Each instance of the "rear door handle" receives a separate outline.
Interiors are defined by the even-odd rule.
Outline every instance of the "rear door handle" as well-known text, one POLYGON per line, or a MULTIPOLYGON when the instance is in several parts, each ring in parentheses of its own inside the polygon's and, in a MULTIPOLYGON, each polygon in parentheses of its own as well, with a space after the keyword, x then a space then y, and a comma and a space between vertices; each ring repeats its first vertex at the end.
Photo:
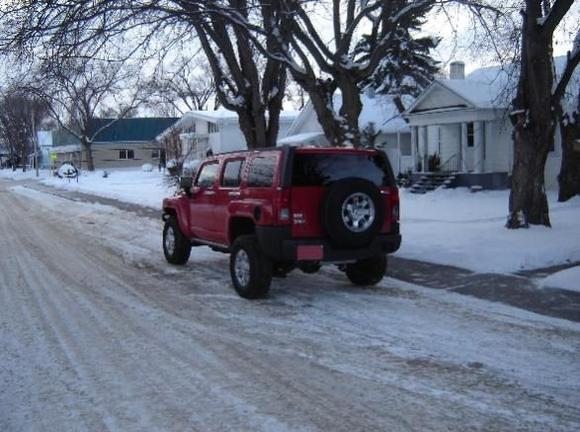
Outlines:
POLYGON ((231 197, 240 197, 241 195, 241 193, 237 191, 233 191, 228 193, 228 195, 231 197))
POLYGON ((211 196, 215 195, 215 191, 205 191, 205 195, 207 196, 211 196))

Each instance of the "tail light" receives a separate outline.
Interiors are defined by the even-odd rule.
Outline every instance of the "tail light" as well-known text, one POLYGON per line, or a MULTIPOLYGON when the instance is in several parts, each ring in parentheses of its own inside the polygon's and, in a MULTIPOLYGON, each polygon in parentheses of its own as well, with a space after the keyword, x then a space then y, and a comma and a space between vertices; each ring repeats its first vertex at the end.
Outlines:
POLYGON ((280 225, 290 225, 291 221, 290 196, 290 190, 287 188, 280 188, 277 192, 275 202, 276 215, 277 223, 280 225))
POLYGON ((393 222, 398 222, 400 218, 400 203, 398 189, 397 187, 391 187, 390 194, 391 213, 393 222))

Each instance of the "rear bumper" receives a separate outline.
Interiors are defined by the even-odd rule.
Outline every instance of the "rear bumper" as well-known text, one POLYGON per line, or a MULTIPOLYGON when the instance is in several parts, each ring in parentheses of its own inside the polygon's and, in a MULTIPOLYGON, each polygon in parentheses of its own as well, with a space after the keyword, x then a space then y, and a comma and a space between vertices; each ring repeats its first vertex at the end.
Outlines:
POLYGON ((398 232, 398 225, 395 233, 378 235, 370 244, 363 248, 347 249, 337 249, 326 239, 291 238, 291 227, 271 227, 257 226, 256 231, 261 248, 268 257, 275 261, 311 261, 334 262, 345 262, 368 258, 379 255, 392 253, 399 249, 401 242, 401 236, 398 232))

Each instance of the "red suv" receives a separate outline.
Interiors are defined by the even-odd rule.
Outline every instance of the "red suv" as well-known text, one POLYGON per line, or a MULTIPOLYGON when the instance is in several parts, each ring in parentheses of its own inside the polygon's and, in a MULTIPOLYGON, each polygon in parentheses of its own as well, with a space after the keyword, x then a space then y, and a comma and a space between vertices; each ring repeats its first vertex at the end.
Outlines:
POLYGON ((386 254, 396 251, 400 246, 398 189, 387 156, 379 150, 336 148, 306 148, 285 146, 278 148, 222 154, 209 158, 200 165, 193 177, 182 178, 183 193, 163 200, 163 250, 168 263, 181 265, 187 262, 192 246, 206 245, 215 250, 230 253, 230 273, 236 291, 244 298, 258 298, 267 295, 273 276, 283 277, 296 267, 309 274, 317 271, 323 263, 337 264, 355 285, 370 285, 378 283, 384 276, 387 263, 386 254))

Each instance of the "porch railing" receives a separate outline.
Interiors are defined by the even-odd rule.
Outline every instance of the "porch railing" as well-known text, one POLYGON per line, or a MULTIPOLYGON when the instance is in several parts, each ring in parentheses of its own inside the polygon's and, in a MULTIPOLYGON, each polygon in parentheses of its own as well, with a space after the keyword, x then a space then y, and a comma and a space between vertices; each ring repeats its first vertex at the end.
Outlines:
POLYGON ((410 171, 413 172, 416 170, 415 164, 413 162, 413 157, 411 156, 400 156, 400 160, 399 171, 401 173, 406 173, 410 171))
POLYGON ((460 171, 459 168, 459 161, 458 154, 456 153, 451 156, 444 162, 440 165, 440 170, 443 171, 460 171))

